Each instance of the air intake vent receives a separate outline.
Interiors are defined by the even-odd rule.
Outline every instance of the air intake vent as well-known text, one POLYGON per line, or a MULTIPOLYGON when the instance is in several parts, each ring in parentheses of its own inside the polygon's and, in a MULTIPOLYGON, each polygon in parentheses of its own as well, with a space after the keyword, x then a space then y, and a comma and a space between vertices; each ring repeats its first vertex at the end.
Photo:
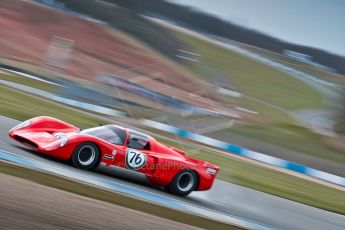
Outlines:
POLYGON ((18 141, 28 145, 32 147, 37 149, 38 147, 39 146, 35 143, 25 138, 15 135, 14 138, 18 141))

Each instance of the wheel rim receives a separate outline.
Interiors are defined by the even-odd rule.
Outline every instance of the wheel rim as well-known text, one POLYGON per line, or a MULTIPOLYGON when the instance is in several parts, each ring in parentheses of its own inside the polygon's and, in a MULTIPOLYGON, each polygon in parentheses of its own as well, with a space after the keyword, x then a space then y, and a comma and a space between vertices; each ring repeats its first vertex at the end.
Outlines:
POLYGON ((89 165, 94 161, 96 153, 95 149, 91 146, 87 145, 81 148, 78 153, 78 160, 80 164, 85 166, 89 165))
POLYGON ((177 181, 177 185, 180 191, 186 192, 193 188, 194 184, 194 176, 189 172, 185 172, 181 174, 180 174, 177 181))

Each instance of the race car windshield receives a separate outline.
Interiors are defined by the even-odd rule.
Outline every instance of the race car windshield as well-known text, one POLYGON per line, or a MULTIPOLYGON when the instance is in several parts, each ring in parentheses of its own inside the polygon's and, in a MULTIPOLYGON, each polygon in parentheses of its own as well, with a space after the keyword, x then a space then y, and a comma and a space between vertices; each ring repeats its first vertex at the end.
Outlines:
POLYGON ((104 140, 112 144, 119 145, 123 145, 125 141, 126 137, 126 133, 125 130, 116 127, 111 125, 106 125, 108 126, 103 126, 87 129, 80 131, 81 134, 86 134, 94 136, 104 140))
POLYGON ((127 147, 137 149, 141 149, 150 150, 149 139, 146 135, 130 130, 129 131, 129 139, 127 145, 127 147))

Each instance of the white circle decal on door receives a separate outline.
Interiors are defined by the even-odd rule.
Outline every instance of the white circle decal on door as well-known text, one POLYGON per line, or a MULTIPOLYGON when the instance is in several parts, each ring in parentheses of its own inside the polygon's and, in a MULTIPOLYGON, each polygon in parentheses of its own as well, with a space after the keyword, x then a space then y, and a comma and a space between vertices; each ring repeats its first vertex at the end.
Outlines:
POLYGON ((136 170, 143 167, 146 163, 146 154, 143 153, 137 150, 133 149, 128 149, 126 153, 126 164, 129 169, 136 170))

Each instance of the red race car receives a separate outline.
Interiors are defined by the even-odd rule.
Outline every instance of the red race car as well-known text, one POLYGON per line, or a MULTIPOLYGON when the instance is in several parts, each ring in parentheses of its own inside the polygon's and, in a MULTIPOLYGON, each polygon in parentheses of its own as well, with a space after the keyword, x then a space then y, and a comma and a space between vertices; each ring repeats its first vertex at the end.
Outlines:
POLYGON ((114 125, 107 125, 81 130, 74 126, 57 119, 50 117, 43 116, 30 119, 18 125, 9 131, 9 136, 15 140, 31 148, 40 153, 56 157, 66 161, 70 160, 75 167, 86 170, 92 169, 96 167, 102 162, 109 166, 117 166, 128 169, 137 171, 145 174, 151 184, 166 188, 170 193, 180 196, 185 196, 195 190, 206 190, 210 189, 219 170, 217 166, 204 161, 187 157, 183 151, 170 146, 165 145, 159 142, 152 137, 134 130, 114 125))

